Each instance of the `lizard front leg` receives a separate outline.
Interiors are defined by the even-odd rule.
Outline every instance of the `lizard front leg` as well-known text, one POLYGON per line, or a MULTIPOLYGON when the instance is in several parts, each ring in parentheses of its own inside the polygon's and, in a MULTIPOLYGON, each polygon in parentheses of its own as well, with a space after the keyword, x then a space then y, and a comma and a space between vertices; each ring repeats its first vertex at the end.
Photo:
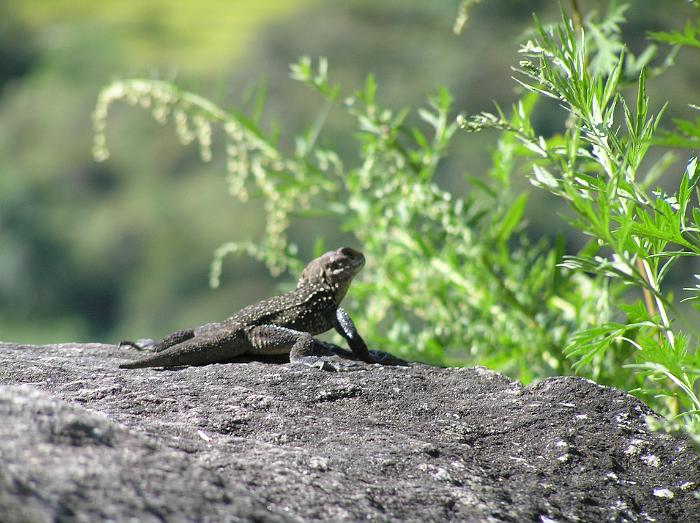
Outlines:
POLYGON ((347 342, 351 350, 355 354, 362 360, 366 362, 372 363, 373 361, 368 351, 367 345, 359 334, 351 318, 342 307, 338 307, 335 315, 332 319, 332 324, 335 329, 347 342))

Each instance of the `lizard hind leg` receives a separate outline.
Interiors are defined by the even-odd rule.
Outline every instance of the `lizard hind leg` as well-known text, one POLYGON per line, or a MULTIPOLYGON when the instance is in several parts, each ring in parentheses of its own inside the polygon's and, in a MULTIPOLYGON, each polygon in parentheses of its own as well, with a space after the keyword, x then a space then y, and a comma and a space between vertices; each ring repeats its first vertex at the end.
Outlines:
POLYGON ((140 343, 142 340, 138 342, 130 341, 126 340, 119 343, 118 347, 131 347, 140 350, 147 350, 151 352, 160 352, 185 341, 192 339, 195 335, 194 330, 190 329, 176 331, 166 336, 158 342, 154 343, 150 339, 148 343, 140 343))
POLYGON ((290 362, 295 363, 303 363, 309 361, 309 358, 313 359, 328 356, 332 356, 335 354, 328 349, 320 342, 307 333, 302 333, 297 339, 290 351, 290 362))
POLYGON ((301 364, 317 368, 324 371, 337 372, 344 371, 355 370, 359 367, 358 362, 354 360, 352 354, 338 347, 331 344, 326 344, 314 338, 309 333, 303 333, 297 339, 290 352, 290 362, 294 364, 301 364))
POLYGON ((289 353, 291 363, 298 363, 311 364, 310 362, 315 361, 322 357, 335 355, 335 353, 327 349, 325 345, 310 334, 306 332, 275 325, 261 325, 248 328, 246 334, 250 347, 250 353, 264 355, 289 353))
POLYGON ((195 334, 194 329, 185 329, 176 331, 166 336, 161 340, 155 344, 154 348, 154 352, 159 352, 167 349, 173 346, 194 338, 195 334))
POLYGON ((247 339, 250 345, 250 353, 262 355, 279 354, 288 354, 298 343, 300 339, 305 340, 305 343, 313 343, 314 339, 310 334, 300 331, 276 325, 259 325, 247 328, 245 331, 247 339), (312 341, 306 341, 308 337, 312 341))

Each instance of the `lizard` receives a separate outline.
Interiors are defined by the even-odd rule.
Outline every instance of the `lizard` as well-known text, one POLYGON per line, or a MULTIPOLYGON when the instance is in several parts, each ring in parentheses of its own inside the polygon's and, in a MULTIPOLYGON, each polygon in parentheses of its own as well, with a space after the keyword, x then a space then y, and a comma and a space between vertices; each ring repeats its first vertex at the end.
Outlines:
MULTIPOLYGON (((246 307, 222 322, 210 323, 191 329, 179 330, 166 336, 152 347, 154 353, 145 358, 118 365, 124 369, 202 365, 221 362, 247 354, 261 355, 290 354, 290 361, 304 363, 304 359, 322 354, 324 344, 312 337, 334 328, 345 340, 356 357, 366 362, 373 362, 367 347, 348 314, 340 305, 353 279, 365 265, 365 256, 360 252, 347 246, 334 251, 330 251, 311 261, 302 272, 295 289, 286 293, 267 299, 246 307)), ((119 345, 143 348, 133 341, 122 341, 119 345)))

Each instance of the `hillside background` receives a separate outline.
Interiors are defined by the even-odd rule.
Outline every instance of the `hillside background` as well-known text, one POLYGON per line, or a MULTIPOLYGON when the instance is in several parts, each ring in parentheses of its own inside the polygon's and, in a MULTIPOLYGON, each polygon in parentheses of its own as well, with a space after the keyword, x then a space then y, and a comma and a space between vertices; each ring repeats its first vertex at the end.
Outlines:
MULTIPOLYGON (((124 338, 157 337, 177 328, 223 319, 238 308, 273 293, 295 278, 292 274, 273 280, 262 265, 245 257, 227 257, 221 288, 208 288, 208 270, 214 249, 227 240, 255 240, 262 234, 263 212, 259 201, 242 204, 227 195, 222 163, 201 164, 196 146, 181 147, 171 126, 160 127, 145 110, 115 105, 108 132, 112 157, 104 164, 93 161, 91 115, 98 92, 109 80, 137 76, 170 79, 223 105, 246 112, 255 110, 255 93, 265 91, 265 123, 279 129, 282 146, 292 148, 291 137, 311 122, 321 102, 315 95, 288 77, 288 64, 301 55, 328 56, 332 81, 340 83, 346 95, 362 85, 368 72, 377 76, 380 100, 391 107, 419 106, 438 85, 446 85, 456 97, 455 107, 468 114, 491 109, 493 99, 506 107, 518 94, 509 66, 518 64, 518 47, 535 11, 543 22, 559 19, 556 2, 487 0, 476 6, 462 35, 451 32, 459 1, 373 0, 318 2, 307 0, 106 1, 68 0, 0 1, 0 340, 28 343, 71 341, 114 342, 124 338)), ((683 0, 656 1, 635 0, 626 15, 625 34, 637 53, 647 45, 646 30, 680 29, 692 10, 683 0)), ((462 135, 444 167, 440 183, 457 194, 468 189, 463 179, 485 173, 494 134, 462 135)), ((680 51, 675 69, 649 85, 651 100, 671 99, 666 118, 688 114, 684 102, 697 99, 700 71, 691 54, 680 51)), ((551 217, 562 209, 542 191, 533 194, 528 207, 529 233, 533 238, 571 232, 562 222, 551 217)), ((349 241, 334 223, 301 218, 292 225, 291 236, 310 257, 315 239, 322 236, 329 247, 349 241)), ((332 112, 322 141, 349 155, 351 122, 332 112)), ((608 2, 579 1, 585 13, 608 2)), ((544 134, 556 122, 537 122, 544 134)), ((572 250, 580 240, 572 235, 566 239, 572 250)), ((685 164, 687 152, 679 151, 679 167, 685 164)))

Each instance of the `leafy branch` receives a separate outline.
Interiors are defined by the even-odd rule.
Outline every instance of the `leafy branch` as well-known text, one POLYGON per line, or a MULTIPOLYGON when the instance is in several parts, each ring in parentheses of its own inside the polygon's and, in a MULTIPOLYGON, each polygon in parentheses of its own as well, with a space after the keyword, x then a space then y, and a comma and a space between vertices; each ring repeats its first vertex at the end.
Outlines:
MULTIPOLYGON (((608 373, 612 383, 620 369, 611 366, 605 371, 605 361, 612 350, 626 354, 621 363, 648 380, 636 391, 651 398, 663 390, 678 398, 684 409, 685 428, 691 432, 698 426, 698 391, 697 338, 693 352, 685 350, 691 338, 674 328, 674 320, 683 318, 669 293, 663 287, 664 280, 681 257, 700 257, 700 213, 696 206, 700 193, 697 187, 700 176, 696 157, 690 158, 677 191, 669 195, 659 189, 649 192, 650 183, 669 162, 663 155, 642 178, 642 166, 651 146, 655 143, 664 107, 653 116, 646 90, 647 71, 643 66, 638 74, 636 99, 629 101, 624 95, 626 63, 639 63, 620 46, 604 43, 609 35, 617 42, 621 10, 611 13, 613 19, 595 24, 590 18, 578 32, 574 21, 562 11, 562 24, 545 29, 536 18, 537 36, 520 49, 523 59, 516 70, 518 83, 537 96, 555 99, 567 113, 567 125, 561 134, 548 139, 536 133, 517 105, 512 112, 518 117, 508 122, 500 108, 497 114, 484 113, 460 120, 461 126, 470 132, 493 126, 515 136, 528 151, 531 182, 566 201, 572 213, 565 219, 593 240, 576 256, 565 256, 560 266, 598 276, 621 288, 636 287, 642 294, 642 305, 627 305, 623 299, 615 303, 619 320, 579 329, 569 339, 565 352, 580 372, 588 368, 597 377, 608 373), (616 50, 615 60, 610 60, 610 49, 616 50)), ((688 287, 692 300, 697 300, 698 287, 688 287)), ((657 408, 670 413, 663 402, 655 401, 657 408)), ((686 29, 686 41, 692 31, 686 29)))

